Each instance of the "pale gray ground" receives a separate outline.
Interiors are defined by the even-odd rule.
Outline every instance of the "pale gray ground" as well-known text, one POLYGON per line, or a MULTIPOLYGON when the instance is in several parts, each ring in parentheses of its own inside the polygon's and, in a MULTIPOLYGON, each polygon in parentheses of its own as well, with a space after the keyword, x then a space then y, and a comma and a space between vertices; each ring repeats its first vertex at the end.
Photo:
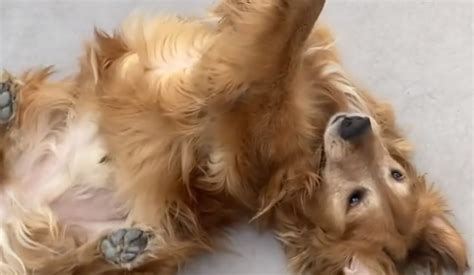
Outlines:
MULTIPOLYGON (((471 0, 457 1, 412 0, 408 1, 363 0, 331 0, 323 13, 324 20, 333 27, 346 66, 359 82, 395 105, 400 122, 417 147, 416 162, 422 171, 426 171, 444 192, 454 211, 456 221, 471 249, 474 245, 473 204, 474 200, 473 183, 473 100, 473 9, 471 0)), ((200 15, 213 0, 157 0, 153 1, 123 0, 80 1, 66 0, 32 1, 0 0, 0 66, 18 72, 33 65, 56 65, 60 71, 69 72, 73 70, 83 41, 90 37, 94 25, 110 30, 132 11, 138 9, 164 13, 175 12, 200 15)), ((222 253, 204 256, 194 261, 183 270, 181 274, 285 274, 285 259, 279 246, 270 233, 260 234, 248 227, 244 226, 233 231, 233 253, 222 253)))

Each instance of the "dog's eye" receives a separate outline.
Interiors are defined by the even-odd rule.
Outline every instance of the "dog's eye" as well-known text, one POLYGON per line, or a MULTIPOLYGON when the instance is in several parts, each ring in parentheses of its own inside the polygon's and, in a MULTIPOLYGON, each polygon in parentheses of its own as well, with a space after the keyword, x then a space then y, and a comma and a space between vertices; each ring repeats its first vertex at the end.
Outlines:
POLYGON ((353 191, 348 198, 348 207, 351 208, 356 206, 360 204, 362 201, 365 195, 365 190, 363 189, 359 189, 354 191, 353 191))
POLYGON ((404 180, 404 176, 403 173, 398 170, 394 169, 392 171, 391 169, 391 174, 392 178, 399 182, 403 181, 404 180))

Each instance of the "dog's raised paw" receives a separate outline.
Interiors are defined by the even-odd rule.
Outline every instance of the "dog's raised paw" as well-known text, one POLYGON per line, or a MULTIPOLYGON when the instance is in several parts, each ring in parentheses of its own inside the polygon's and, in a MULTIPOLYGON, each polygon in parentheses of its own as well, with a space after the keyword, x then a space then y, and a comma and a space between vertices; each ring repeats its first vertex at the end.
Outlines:
POLYGON ((16 91, 18 87, 11 76, 11 75, 5 72, 0 77, 0 125, 4 125, 9 123, 14 117, 15 113, 15 101, 16 91))
POLYGON ((100 245, 100 249, 105 259, 109 262, 120 265, 125 265, 130 264, 140 256, 144 252, 148 245, 151 234, 140 229, 136 228, 127 228, 125 229, 120 229, 113 232, 103 239, 100 245))

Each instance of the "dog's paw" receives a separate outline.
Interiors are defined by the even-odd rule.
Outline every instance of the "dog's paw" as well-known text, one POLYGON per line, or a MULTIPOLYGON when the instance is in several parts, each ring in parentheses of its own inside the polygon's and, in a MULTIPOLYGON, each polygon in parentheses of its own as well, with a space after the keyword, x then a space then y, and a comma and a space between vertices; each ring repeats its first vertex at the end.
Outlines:
POLYGON ((0 125, 6 125, 14 118, 16 106, 15 105, 15 99, 18 86, 13 79, 11 75, 5 72, 0 77, 0 125))
POLYGON ((107 261, 117 265, 126 266, 132 265, 145 251, 149 243, 152 234, 137 228, 129 228, 125 229, 120 229, 111 233, 100 242, 100 249, 104 257, 107 261))

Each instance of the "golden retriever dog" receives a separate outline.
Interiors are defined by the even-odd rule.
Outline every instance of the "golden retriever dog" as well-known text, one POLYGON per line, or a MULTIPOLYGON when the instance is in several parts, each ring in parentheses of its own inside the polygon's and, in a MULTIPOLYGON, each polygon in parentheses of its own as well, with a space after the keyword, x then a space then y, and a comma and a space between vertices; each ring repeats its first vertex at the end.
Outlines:
POLYGON ((131 17, 115 35, 98 32, 81 59, 81 70, 76 76, 60 81, 49 80, 50 69, 29 72, 17 78, 7 76, 2 80, 0 98, 0 121, 2 125, 0 205, 0 274, 121 274, 126 270, 156 274, 174 274, 181 263, 196 253, 213 249, 215 236, 227 225, 249 214, 258 222, 276 231, 285 247, 293 270, 298 274, 395 274, 412 262, 431 267, 434 273, 449 267, 461 273, 467 269, 464 242, 446 218, 444 201, 416 173, 410 160, 407 142, 398 132, 391 109, 354 86, 344 73, 332 47, 332 40, 325 28, 313 27, 323 7, 324 0, 225 0, 213 11, 220 19, 217 25, 199 19, 131 17))

